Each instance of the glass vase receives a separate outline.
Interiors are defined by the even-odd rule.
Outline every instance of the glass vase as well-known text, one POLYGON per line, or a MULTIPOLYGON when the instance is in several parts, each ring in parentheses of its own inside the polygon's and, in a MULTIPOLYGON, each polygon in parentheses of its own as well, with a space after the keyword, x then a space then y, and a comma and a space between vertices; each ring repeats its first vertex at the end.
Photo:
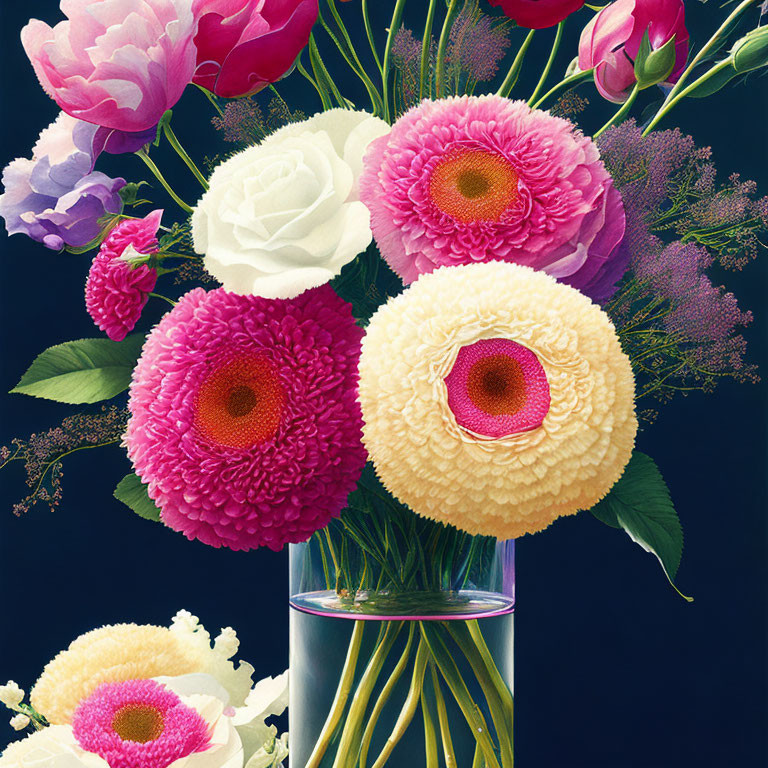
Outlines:
POLYGON ((513 765, 512 716, 514 573, 514 542, 473 536, 417 517, 402 507, 349 510, 306 543, 290 546, 290 768, 379 768, 387 764, 399 768, 509 768, 513 765))

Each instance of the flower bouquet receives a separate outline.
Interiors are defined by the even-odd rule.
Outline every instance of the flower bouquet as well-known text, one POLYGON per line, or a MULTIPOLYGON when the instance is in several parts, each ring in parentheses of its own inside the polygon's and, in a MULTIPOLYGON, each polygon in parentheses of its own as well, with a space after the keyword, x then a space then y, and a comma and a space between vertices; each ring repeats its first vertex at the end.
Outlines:
MULTIPOLYGON (((103 335, 52 346, 35 358, 13 392, 93 408, 68 418, 61 426, 1 449, 0 461, 24 463, 30 492, 14 509, 60 502, 62 458, 70 452, 120 443, 134 467, 116 486, 115 497, 140 515, 213 547, 290 549, 291 652, 291 764, 300 768, 378 768, 389 765, 507 768, 513 766, 512 619, 515 601, 514 540, 586 510, 657 556, 673 588, 682 552, 682 527, 654 459, 635 449, 636 436, 678 392, 712 391, 721 378, 756 381, 741 331, 753 318, 712 275, 742 268, 761 251, 768 206, 750 181, 719 179, 709 152, 679 130, 659 127, 682 101, 706 97, 768 64, 768 40, 756 0, 723 11, 710 36, 691 45, 682 0, 618 0, 596 11, 579 0, 399 0, 374 9, 364 0, 61 0, 66 19, 54 27, 32 20, 21 39, 43 87, 63 110, 25 159, 14 160, 4 172, 0 211, 10 233, 23 233, 54 251, 92 255, 85 280, 85 308, 103 335), (174 110, 189 90, 201 123, 213 122, 224 142, 204 164, 184 148, 174 110), (143 164, 147 178, 129 182, 94 169, 110 155, 131 155, 143 164), (165 173, 171 160, 189 173, 183 188, 165 173)), ((191 745, 206 729, 182 698, 198 691, 163 683, 155 667, 85 690, 60 721, 50 698, 13 699, 19 728, 69 728, 61 738, 83 763, 97 755, 115 768, 146 743, 148 768, 163 768, 208 748, 164 752, 165 710, 188 706, 178 728, 191 745), (119 719, 127 697, 140 709, 142 739, 119 719), (109 711, 110 751, 88 730, 109 711)), ((231 758, 256 768, 283 760, 274 735, 231 758)), ((219 696, 236 731, 240 710, 219 696)), ((48 688, 68 687, 65 677, 49 676, 48 688)), ((1 761, 28 748, 13 746, 1 761)))

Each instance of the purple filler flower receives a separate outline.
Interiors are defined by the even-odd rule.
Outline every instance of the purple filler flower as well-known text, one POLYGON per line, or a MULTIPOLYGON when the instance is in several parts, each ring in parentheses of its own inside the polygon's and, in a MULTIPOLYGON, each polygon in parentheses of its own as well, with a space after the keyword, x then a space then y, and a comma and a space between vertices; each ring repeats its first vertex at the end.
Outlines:
POLYGON ((78 247, 84 246, 99 234, 99 219, 107 213, 116 214, 123 208, 119 192, 126 182, 121 178, 114 179, 93 170, 96 158, 101 150, 114 139, 108 135, 98 136, 99 128, 62 113, 53 124, 43 131, 34 147, 31 159, 19 158, 11 162, 3 172, 2 181, 4 191, 0 198, 0 215, 4 220, 9 234, 22 233, 54 250, 67 246, 78 247))

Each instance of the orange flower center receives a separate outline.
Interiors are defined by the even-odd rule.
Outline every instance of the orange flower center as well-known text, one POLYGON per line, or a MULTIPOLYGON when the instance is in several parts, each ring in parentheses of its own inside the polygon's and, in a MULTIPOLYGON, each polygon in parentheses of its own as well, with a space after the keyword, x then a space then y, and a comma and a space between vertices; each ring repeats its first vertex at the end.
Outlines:
POLYGON ((146 743, 156 740, 162 735, 165 725, 162 713, 153 706, 140 704, 128 704, 118 709, 114 716, 111 727, 121 740, 142 743, 146 743))
POLYGON ((228 363, 212 373, 201 386, 196 399, 195 422, 198 429, 209 439, 222 446, 234 448, 247 448, 274 436, 279 426, 284 404, 285 394, 272 365, 267 358, 257 356, 228 363))
POLYGON ((441 211, 459 221, 465 222, 482 221, 497 221, 517 199, 518 176, 508 159, 492 152, 472 149, 453 151, 435 167, 430 180, 430 195, 433 202, 441 211))
POLYGON ((467 382, 467 394, 474 405, 486 413, 494 416, 516 414, 526 405, 526 389, 524 373, 518 361, 508 355, 498 354, 479 359, 470 369, 467 382))

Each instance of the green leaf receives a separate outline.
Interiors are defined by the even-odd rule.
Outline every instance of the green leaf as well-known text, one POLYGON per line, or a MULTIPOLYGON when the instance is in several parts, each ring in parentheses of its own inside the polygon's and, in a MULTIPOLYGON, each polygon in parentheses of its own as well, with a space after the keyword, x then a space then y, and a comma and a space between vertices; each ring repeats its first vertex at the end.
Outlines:
POLYGON ((654 461, 645 454, 635 451, 622 476, 605 498, 590 510, 596 518, 607 525, 625 530, 633 541, 658 558, 670 583, 677 592, 689 602, 694 600, 682 594, 672 582, 678 571, 683 549, 683 532, 667 486, 654 461))
POLYGON ((114 492, 114 497, 126 505, 139 516, 145 519, 160 522, 160 510, 151 499, 148 494, 147 487, 134 472, 121 479, 114 492))
POLYGON ((129 387, 133 370, 140 354, 144 339, 143 334, 134 334, 119 342, 103 339, 82 339, 68 342, 51 347, 38 356, 11 392, 72 404, 88 404, 110 399, 129 387))

